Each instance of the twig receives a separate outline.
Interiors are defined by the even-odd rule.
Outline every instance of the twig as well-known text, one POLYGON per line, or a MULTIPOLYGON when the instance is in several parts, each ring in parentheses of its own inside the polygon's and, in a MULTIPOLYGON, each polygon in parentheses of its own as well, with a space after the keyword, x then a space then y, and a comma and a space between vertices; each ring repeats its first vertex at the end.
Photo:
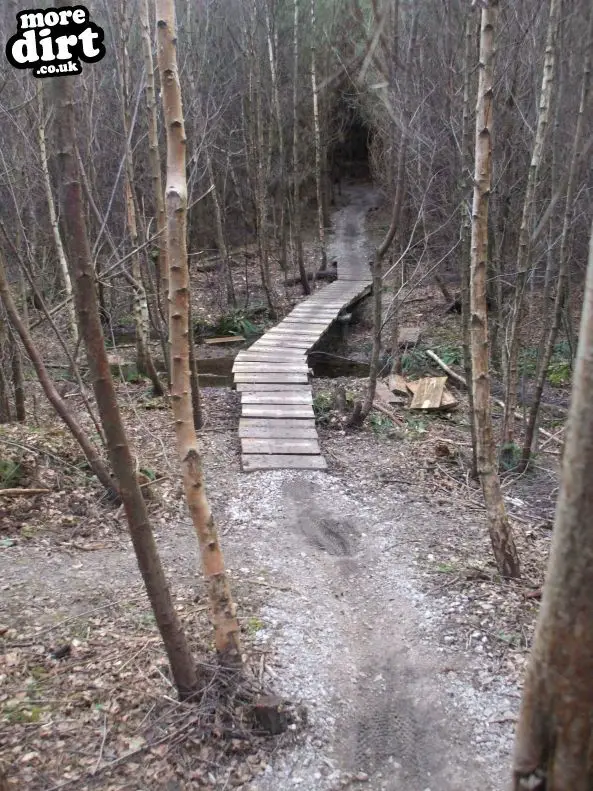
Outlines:
POLYGON ((95 766, 91 773, 96 774, 99 769, 103 756, 104 747, 106 740, 108 731, 107 724, 107 714, 104 712, 103 730, 102 739, 96 765, 95 766))
POLYGON ((397 423, 403 423, 404 421, 392 410, 384 406, 379 402, 376 399, 373 403, 373 408, 380 412, 384 414, 392 420, 397 423))
POLYGON ((9 488, 5 489, 0 489, 0 496, 14 497, 17 496, 31 496, 50 493, 51 491, 50 489, 40 488, 9 488))

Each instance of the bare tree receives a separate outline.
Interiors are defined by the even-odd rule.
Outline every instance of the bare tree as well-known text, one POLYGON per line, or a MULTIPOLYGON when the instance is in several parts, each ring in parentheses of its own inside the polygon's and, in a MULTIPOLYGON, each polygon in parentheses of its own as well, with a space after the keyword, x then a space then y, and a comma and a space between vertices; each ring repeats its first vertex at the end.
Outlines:
POLYGON ((323 196, 323 177, 324 177, 319 107, 319 96, 317 73, 316 38, 317 34, 316 13, 316 0, 311 0, 310 6, 311 22, 311 58, 310 71, 312 94, 314 145, 315 143, 315 172, 318 230, 321 261, 319 271, 325 271, 327 267, 327 257, 325 235, 325 226, 323 196))
POLYGON ((518 358, 520 343, 521 320, 523 316, 524 295, 529 273, 531 258, 531 236, 535 206, 534 202, 550 114, 552 87, 555 79, 556 45, 560 0, 550 0, 548 24, 542 82, 539 101, 537 124, 527 179, 517 250, 517 278, 508 334, 506 375, 505 404, 502 433, 503 448, 501 456, 507 466, 511 466, 513 455, 514 426, 517 398, 518 358))
POLYGON ((292 228, 294 251, 298 271, 304 294, 309 295, 311 290, 304 262, 302 234, 300 175, 299 140, 299 115, 298 111, 299 105, 298 97, 299 75, 299 0, 293 0, 293 84, 292 107, 293 138, 292 147, 292 175, 293 181, 292 202, 292 228))
POLYGON ((498 0, 485 0, 482 6, 481 17, 478 93, 476 116, 474 188, 472 216, 471 253, 471 285, 470 292, 472 383, 478 471, 485 501, 491 541, 499 572, 506 577, 520 577, 520 565, 505 507, 497 472, 490 406, 490 391, 486 281, 488 253, 488 208, 492 177, 492 150, 491 131, 493 116, 493 77, 495 53, 495 35, 498 5, 498 0))
POLYGON ((39 149, 41 157, 41 165, 50 221, 58 262, 60 274, 64 288, 65 297, 68 301, 68 307, 72 340, 75 346, 78 340, 78 331, 74 306, 72 299, 72 287, 66 258, 60 232, 51 183, 47 157, 45 111, 43 97, 43 83, 41 80, 37 86, 37 94, 39 111, 38 132, 39 149))
POLYGON ((170 365, 167 342, 168 292, 168 270, 166 236, 166 214, 162 181, 160 153, 159 149, 157 108, 151 33, 149 0, 142 0, 140 7, 140 19, 142 31, 142 42, 144 62, 148 136, 148 155, 156 219, 157 237, 156 243, 157 253, 157 270, 158 274, 157 285, 158 325, 160 333, 162 349, 170 380, 170 365))
POLYGON ((35 370, 40 383, 46 395, 56 412, 66 425, 82 449, 93 472, 109 493, 115 496, 114 485, 108 470, 101 460, 96 449, 81 427, 54 385, 40 354, 32 338, 30 333, 20 315, 10 290, 3 257, 0 251, 0 296, 12 325, 18 334, 35 370))
POLYGON ((177 41, 174 0, 156 0, 158 56, 167 139, 167 182, 166 197, 170 300, 170 325, 172 370, 171 397, 173 407, 178 450, 180 458, 187 501, 199 542, 203 569, 206 580, 214 624, 216 648, 221 659, 225 664, 240 665, 242 661, 239 626, 236 616, 217 532, 205 489, 202 458, 200 454, 193 419, 190 386, 188 335, 189 276, 187 258, 187 226, 186 141, 176 47, 177 41))
MULTIPOLYGON (((548 368, 561 325, 562 317, 562 309, 566 298, 569 261, 570 232, 574 217, 578 170, 580 162, 585 123, 585 114, 589 103, 591 76, 591 48, 593 44, 593 13, 590 12, 589 27, 587 38, 588 44, 583 62, 581 90, 569 166, 564 213, 561 234, 554 308, 551 325, 545 325, 543 356, 539 362, 532 403, 529 412, 525 433, 520 468, 525 469, 529 462, 535 435, 540 405, 548 368)), ((544 301, 547 296, 544 288, 544 301)))
POLYGON ((593 774, 593 685, 593 591, 591 573, 593 562, 593 475, 593 411, 591 397, 593 390, 593 225, 575 371, 562 468, 562 479, 554 526, 551 552, 538 622, 525 683, 516 737, 513 767, 513 791, 528 789, 551 791, 589 791, 593 774))
POLYGON ((173 678, 181 700, 197 692, 197 677, 193 659, 173 603, 157 550, 146 507, 136 472, 136 467, 118 406, 116 393, 110 370, 100 317, 84 211, 82 187, 76 154, 76 121, 73 100, 74 85, 79 79, 71 77, 56 78, 53 86, 57 94, 57 141, 61 167, 62 205, 69 262, 75 287, 76 307, 82 339, 85 345, 95 395, 107 443, 110 460, 123 503, 138 564, 170 664, 173 678))

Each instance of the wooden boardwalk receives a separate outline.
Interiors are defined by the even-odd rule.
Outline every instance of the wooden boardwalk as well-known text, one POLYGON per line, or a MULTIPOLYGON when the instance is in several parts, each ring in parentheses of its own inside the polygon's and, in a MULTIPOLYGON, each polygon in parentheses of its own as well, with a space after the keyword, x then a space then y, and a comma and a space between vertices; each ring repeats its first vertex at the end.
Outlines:
POLYGON ((362 272, 358 266, 338 267, 339 279, 321 288, 294 308, 292 312, 251 346, 237 355, 233 368, 234 385, 241 394, 241 414, 239 430, 243 471, 282 469, 326 470, 327 464, 321 453, 314 419, 312 390, 309 382, 308 353, 337 318, 340 312, 369 292, 371 279, 366 264, 362 272))

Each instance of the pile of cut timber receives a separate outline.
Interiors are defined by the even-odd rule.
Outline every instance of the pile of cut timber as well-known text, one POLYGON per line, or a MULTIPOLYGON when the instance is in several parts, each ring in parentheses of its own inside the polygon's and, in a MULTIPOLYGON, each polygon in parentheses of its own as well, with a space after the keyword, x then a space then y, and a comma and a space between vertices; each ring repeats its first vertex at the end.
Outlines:
POLYGON ((392 375, 386 380, 377 382, 376 399, 387 404, 397 404, 414 410, 433 411, 453 410, 458 403, 454 396, 446 389, 447 377, 426 377, 420 380, 408 381, 403 377, 398 375, 392 375))

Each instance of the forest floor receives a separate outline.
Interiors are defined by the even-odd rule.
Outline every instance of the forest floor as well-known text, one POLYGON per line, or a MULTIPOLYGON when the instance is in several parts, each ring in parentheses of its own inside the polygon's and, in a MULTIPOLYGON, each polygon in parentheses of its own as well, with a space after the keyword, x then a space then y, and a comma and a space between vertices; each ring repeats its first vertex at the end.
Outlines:
MULTIPOLYGON (((225 388, 203 389, 206 424, 202 432, 208 488, 238 606, 249 669, 253 682, 291 702, 289 731, 280 737, 261 736, 240 727, 240 705, 215 719, 205 708, 176 702, 155 625, 145 597, 121 510, 111 506, 85 472, 78 449, 47 410, 39 393, 33 424, 2 427, 3 464, 15 463, 15 484, 48 487, 48 494, 0 501, 0 764, 8 774, 10 788, 43 791, 98 789, 123 791, 245 788, 249 791, 368 789, 372 791, 453 791, 463 787, 500 791, 508 785, 511 749, 522 676, 538 605, 558 483, 558 446, 550 446, 527 475, 505 477, 503 486, 522 563, 522 581, 501 581, 493 562, 480 491, 467 476, 470 449, 467 404, 461 391, 456 412, 420 420, 399 409, 397 424, 375 415, 363 430, 347 433, 329 410, 319 425, 322 450, 329 463, 329 473, 281 472, 242 474, 239 463, 239 395, 225 388), (224 730, 227 720, 237 727, 232 739, 224 730)), ((198 660, 207 663, 213 649, 196 542, 183 500, 169 410, 151 399, 145 383, 120 383, 122 410, 143 470, 152 481, 149 509, 176 605, 198 660)), ((450 343, 456 317, 441 318, 429 301, 410 305, 408 320, 421 321, 427 344, 450 343)), ((361 393, 364 379, 314 379, 316 402, 329 404, 337 386, 361 393)), ((364 317, 346 341, 358 353, 369 340, 364 317)), ((386 219, 375 213, 368 243, 386 219)), ((79 396, 72 392, 70 402, 84 422, 79 396)))

